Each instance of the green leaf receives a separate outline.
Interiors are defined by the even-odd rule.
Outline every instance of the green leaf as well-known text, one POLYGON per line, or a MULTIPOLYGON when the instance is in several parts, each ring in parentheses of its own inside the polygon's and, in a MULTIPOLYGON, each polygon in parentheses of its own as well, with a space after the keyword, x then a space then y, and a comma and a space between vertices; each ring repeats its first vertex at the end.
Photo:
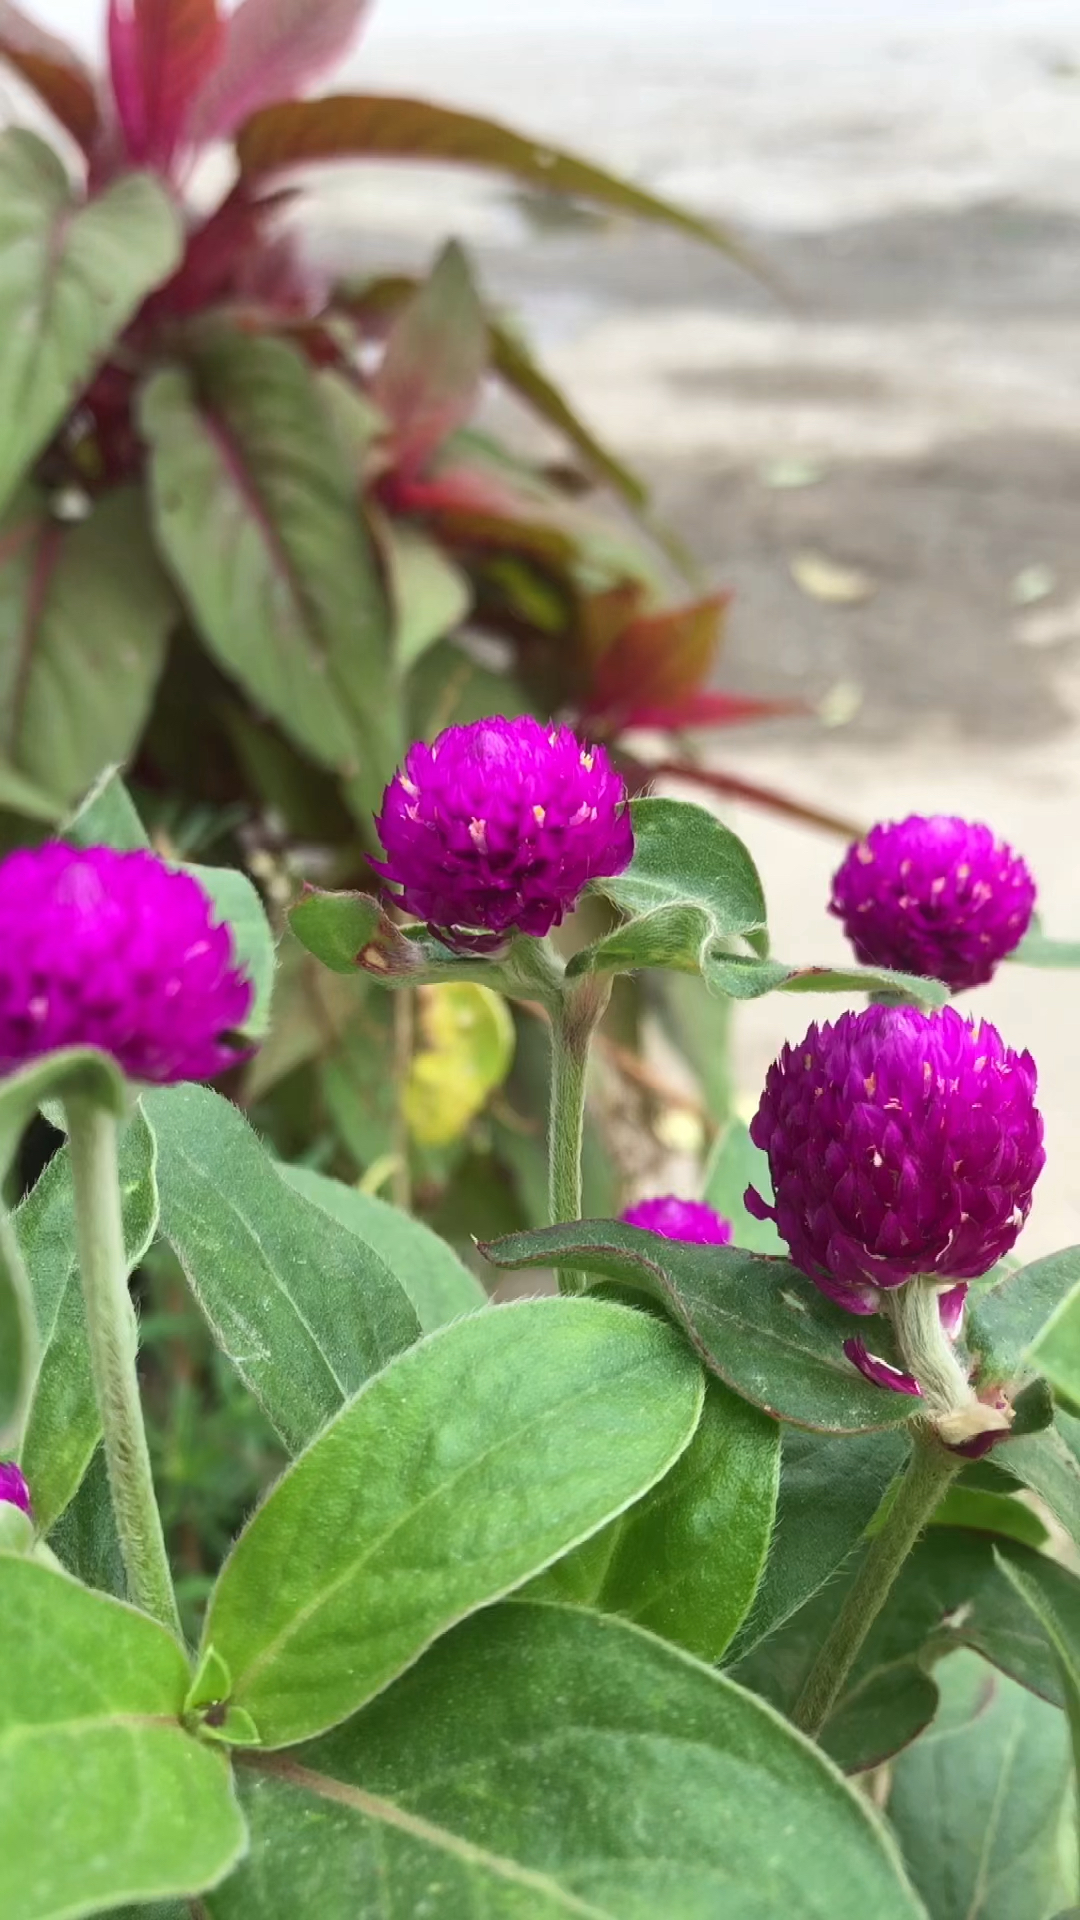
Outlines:
POLYGON ((487 1294, 478 1280, 464 1265, 451 1247, 421 1222, 385 1201, 302 1166, 282 1166, 281 1172, 289 1185, 337 1220, 378 1255, 399 1281, 412 1302, 422 1330, 426 1333, 487 1304, 487 1294))
POLYGON ((99 1448, 95 1453, 74 1497, 50 1532, 48 1544, 66 1570, 82 1583, 120 1599, 127 1597, 126 1575, 113 1510, 103 1449, 99 1448))
POLYGON ((934 1727, 895 1762, 888 1810, 913 1880, 935 1920, 1043 1920, 1074 1890, 1061 1882, 1060 1835, 1069 1790, 1067 1730, 1059 1713, 984 1665, 974 1654, 957 1654, 937 1671, 943 1706, 934 1727))
POLYGON ((1029 1507, 1010 1495, 988 1490, 953 1484, 933 1515, 930 1525, 966 1528, 1015 1540, 1036 1549, 1045 1547, 1049 1539, 1048 1531, 1036 1513, 1029 1507))
POLYGON ((1080 1583, 1062 1567, 1041 1556, 1028 1562, 1022 1567, 1003 1555, 998 1555, 998 1566, 1003 1575, 1026 1602, 1039 1622, 1058 1658, 1073 1751, 1074 1788, 1080 1796, 1080 1583))
POLYGON ((0 525, 0 755, 40 790, 65 806, 78 798, 105 762, 126 758, 137 745, 163 664, 167 637, 178 612, 175 597, 153 551, 141 496, 133 486, 108 493, 76 526, 55 521, 43 496, 28 485, 13 499, 0 525))
POLYGON ((144 1097, 144 1110, 157 1139, 162 1233, 172 1246, 215 1337, 290 1448, 300 1448, 371 1374, 419 1336, 419 1326, 405 1293, 381 1259, 350 1232, 291 1188, 236 1108, 204 1087, 187 1086, 155 1090, 144 1097))
POLYGON ((1033 927, 1007 959, 1015 963, 1043 969, 1074 968, 1080 966, 1080 942, 1053 939, 1044 934, 1038 927, 1033 927))
POLYGON ((1007 1449, 1001 1456, 1003 1464, 1047 1503, 1075 1541, 1080 1541, 1080 1421, 1058 1408, 1052 1427, 1037 1434, 1009 1441, 1007 1449))
POLYGON ((35 1359, 36 1339, 28 1282, 9 1218, 0 1201, 0 1450, 5 1452, 15 1443, 22 1425, 35 1359))
POLYGON ((633 509, 642 509, 647 505, 648 492, 641 480, 608 448, 601 443, 533 357, 517 330, 488 316, 488 324, 492 371, 542 420, 572 444, 595 474, 614 488, 633 509))
POLYGON ((124 782, 120 768, 111 765, 102 772, 63 827, 64 837, 80 846, 106 845, 119 850, 143 850, 150 846, 149 838, 124 782))
MULTIPOLYGON (((635 1289, 661 1304, 687 1335, 707 1367, 744 1398, 776 1417, 821 1432, 859 1432, 900 1425, 918 1408, 904 1396, 886 1393, 865 1381, 844 1355, 841 1344, 851 1331, 851 1316, 834 1306, 789 1263, 729 1247, 702 1246, 668 1240, 617 1221, 586 1221, 511 1236, 480 1246, 485 1258, 498 1268, 567 1267, 635 1289)), ((887 1333, 874 1322, 877 1347, 885 1344, 887 1333)))
POLYGON ((267 1747, 287 1746, 345 1718, 402 1671, 457 1620, 510 1590, 614 1517, 662 1476, 687 1447, 699 1419, 704 1383, 699 1367, 672 1330, 650 1316, 593 1301, 546 1299, 465 1318, 429 1336, 367 1385, 288 1471, 238 1540, 211 1598, 205 1633, 234 1674, 234 1702, 250 1713, 267 1747))
POLYGON ((459 428, 467 423, 476 406, 488 359, 488 328, 465 253, 453 240, 444 247, 429 276, 406 301, 390 326, 382 359, 374 375, 371 398, 392 426, 395 464, 407 471, 416 471, 459 428))
POLYGON ((934 1680, 915 1662, 900 1662, 893 1666, 876 1670, 845 1692, 837 1708, 830 1715, 819 1737, 822 1748, 844 1772, 861 1773, 884 1764, 917 1739, 933 1721, 940 1700, 934 1680))
POLYGON ((965 1319, 965 1342, 979 1363, 979 1382, 1012 1382, 1024 1369, 1044 1371, 1055 1384, 1065 1384, 1054 1377, 1055 1352, 1071 1352, 1070 1302, 1075 1299, 1075 1342, 1080 1370, 1080 1246, 1064 1250, 1007 1274, 988 1292, 972 1292, 965 1319), (1042 1360, 1044 1336, 1051 1356, 1049 1365, 1042 1360))
POLYGON ((783 1254, 786 1247, 772 1221, 759 1220, 747 1211, 743 1200, 747 1187, 752 1184, 770 1205, 773 1198, 768 1159, 751 1141, 748 1129, 741 1120, 732 1119, 711 1156, 706 1175, 704 1199, 719 1214, 732 1222, 734 1244, 750 1251, 767 1254, 783 1254))
POLYGON ((214 903, 217 917, 230 923, 236 956, 252 981, 255 991, 252 1007, 243 1029, 245 1035, 256 1039, 268 1032, 276 962, 274 938, 258 890, 246 873, 231 867, 210 867, 187 863, 181 869, 195 879, 214 903))
POLYGON ((740 1000, 753 1000, 775 990, 796 993, 890 994, 903 1003, 915 1003, 929 1007, 945 1005, 950 993, 944 983, 887 969, 853 966, 840 969, 818 965, 796 966, 777 960, 750 955, 717 953, 711 956, 704 976, 712 989, 740 1000))
POLYGON ((1074 1403, 1080 1402, 1080 1249, 1068 1249, 1014 1276, 1019 1281, 1023 1274, 1041 1277, 1041 1269, 1050 1268, 1046 1282, 1038 1288, 1037 1298, 1047 1311, 1027 1353, 1028 1363, 1047 1377, 1053 1387, 1074 1403), (1052 1301, 1056 1286, 1056 1305, 1052 1301))
POLYGON ((737 1660, 779 1628, 826 1584, 855 1549, 907 1455, 907 1437, 898 1431, 834 1437, 804 1432, 786 1425, 782 1431, 782 1455, 776 1523, 772 1547, 753 1607, 728 1657, 737 1660))
POLYGON ((669 225, 749 263, 740 245, 722 228, 557 149, 522 136, 495 122, 416 99, 353 95, 281 103, 254 113, 238 133, 237 147, 242 173, 249 178, 298 164, 350 157, 377 159, 400 158, 492 168, 543 191, 593 201, 612 210, 669 225))
POLYGON ((411 523, 379 517, 374 529, 386 563, 394 628, 395 657, 399 668, 404 674, 441 639, 459 629, 472 609, 473 591, 467 575, 445 554, 438 544, 411 523))
POLYGON ((540 1577, 531 1590, 537 1597, 570 1600, 630 1619, 708 1662, 718 1661, 746 1615, 765 1565, 775 1516, 781 1440, 776 1424, 734 1396, 717 1379, 709 1379, 700 1423, 688 1448, 664 1479, 621 1517, 540 1577))
POLYGON ((648 797, 630 802, 634 833, 634 857, 624 873, 592 884, 632 920, 574 956, 569 968, 570 973, 622 970, 639 966, 671 966, 708 975, 709 962, 724 940, 764 928, 766 912, 760 880, 750 854, 740 840, 704 809, 690 803, 648 797))
POLYGON ((194 1895, 220 1881, 244 1851, 245 1833, 223 1757, 187 1736, 178 1721, 189 1678, 185 1655, 169 1634, 149 1618, 29 1559, 0 1555, 0 1612, 18 1625, 18 1667, 0 1693, 0 1910, 11 1920, 75 1920, 122 1902, 194 1895))
MULTIPOLYGON (((41 1350, 30 1399, 19 1458, 32 1492, 35 1518, 42 1532, 47 1533, 75 1495, 101 1437, 101 1425, 93 1383, 75 1241, 74 1195, 68 1149, 58 1151, 14 1216, 14 1230, 30 1283, 41 1350)), ((159 1212, 154 1170, 155 1142, 144 1116, 138 1111, 124 1128, 118 1153, 128 1273, 141 1261, 154 1236, 159 1212)))
POLYGON ((279 339, 222 333, 200 355, 196 377, 176 367, 157 372, 143 391, 139 421, 150 448, 150 487, 159 545, 207 646, 221 665, 300 747, 374 804, 403 747, 387 613, 371 546, 356 504, 357 475, 347 465, 326 413, 314 375, 299 352, 279 339))
POLYGON ((54 152, 32 133, 17 128, 0 134, 0 248, 5 261, 0 310, 0 507, 5 506, 20 478, 53 433, 145 296, 168 276, 179 262, 182 243, 181 216, 164 184, 149 174, 127 172, 81 203, 73 195, 67 172, 54 152))
POLYGON ((254 1840, 248 1863, 209 1902, 214 1920, 292 1920, 301 1912, 337 1920, 383 1911, 452 1920, 553 1920, 779 1920, 926 1920, 902 1876, 893 1843, 865 1798, 854 1794, 816 1750, 758 1701, 696 1661, 631 1626, 574 1609, 514 1601, 461 1626, 364 1713, 317 1745, 237 1769, 254 1840))

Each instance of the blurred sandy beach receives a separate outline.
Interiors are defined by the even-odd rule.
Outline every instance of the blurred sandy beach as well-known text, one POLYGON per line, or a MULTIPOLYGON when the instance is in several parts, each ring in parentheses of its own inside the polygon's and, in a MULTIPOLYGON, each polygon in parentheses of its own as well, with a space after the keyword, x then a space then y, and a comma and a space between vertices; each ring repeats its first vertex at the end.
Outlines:
MULTIPOLYGON (((687 538, 710 577, 736 589, 722 680, 732 689, 809 694, 844 724, 795 721, 718 736, 715 761, 867 822, 913 809, 984 816, 1032 860, 1048 932, 1080 939, 1080 9, 1052 0, 1001 3, 763 0, 752 8, 722 0, 531 0, 512 8, 495 0, 382 0, 344 84, 418 95, 496 115, 728 221, 787 290, 782 302, 721 257, 642 224, 544 219, 496 183, 425 169, 342 168, 322 178, 311 247, 355 271, 421 264, 449 231, 472 245, 489 292, 515 312, 593 427, 654 480, 657 507, 687 538), (807 550, 862 585, 847 603, 816 597, 791 571, 807 550)), ((1005 969, 978 1005, 1039 1059, 1051 1155, 1026 1240, 1031 1253, 1080 1239, 1080 976, 1005 969)), ((842 936, 823 911, 839 845, 771 815, 732 813, 763 867, 779 953, 804 961, 843 956, 842 936)), ((829 1005, 774 996, 739 1014, 739 1073, 749 1092, 781 1038, 829 1005)), ((58 0, 34 10, 57 28, 86 30, 99 8, 58 0)))

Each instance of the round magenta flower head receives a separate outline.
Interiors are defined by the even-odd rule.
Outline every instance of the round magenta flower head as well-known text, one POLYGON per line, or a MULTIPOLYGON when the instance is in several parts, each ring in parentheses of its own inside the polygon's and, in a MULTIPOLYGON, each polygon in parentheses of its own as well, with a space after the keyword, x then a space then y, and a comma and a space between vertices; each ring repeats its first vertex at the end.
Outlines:
POLYGON ((900 822, 877 825, 851 848, 834 878, 829 912, 840 919, 860 961, 941 980, 955 992, 989 981, 998 963, 1019 944, 1030 924, 1037 892, 1026 862, 984 825, 946 816, 912 816, 900 822))
POLYGON ((446 730, 430 745, 415 743, 385 793, 377 827, 387 858, 373 865, 396 889, 400 905, 453 944, 482 946, 518 932, 542 937, 572 909, 590 880, 623 872, 632 857, 633 836, 625 786, 602 748, 583 745, 568 727, 542 724, 528 716, 510 720, 496 716, 446 730))
POLYGON ((33 850, 19 850, 0 863, 0 1072, 9 1071, 38 1056, 66 1046, 96 1047, 112 1055, 131 1079, 160 1083, 211 1078, 244 1053, 231 1037, 251 1010, 253 987, 235 962, 230 929, 214 920, 212 903, 193 877, 166 865, 149 852, 50 843, 33 850))
POLYGON ((929 1014, 910 1007, 873 1006, 810 1030, 797 1046, 786 1046, 769 1071, 750 1137, 768 1158, 775 1199, 772 1208, 750 1187, 745 1202, 756 1217, 773 1219, 796 1265, 825 1293, 853 1313, 873 1314, 881 1303, 881 1293, 919 1275, 954 1284, 983 1274, 1012 1247, 1030 1209, 1033 1186, 1044 1163, 1042 1119, 1035 1104, 1036 1070, 1030 1055, 1010 1050, 990 1023, 965 1021, 951 1006, 929 1014))
POLYGON ((13 1505, 29 1516, 31 1509, 30 1493, 27 1483, 19 1467, 14 1462, 4 1461, 0 1463, 0 1505, 7 1504, 13 1505))
POLYGON ((705 1203, 685 1200, 672 1195, 666 1195, 643 1201, 626 1210, 621 1216, 623 1222, 658 1234, 668 1239, 706 1245, 728 1245, 732 1239, 733 1225, 705 1203))

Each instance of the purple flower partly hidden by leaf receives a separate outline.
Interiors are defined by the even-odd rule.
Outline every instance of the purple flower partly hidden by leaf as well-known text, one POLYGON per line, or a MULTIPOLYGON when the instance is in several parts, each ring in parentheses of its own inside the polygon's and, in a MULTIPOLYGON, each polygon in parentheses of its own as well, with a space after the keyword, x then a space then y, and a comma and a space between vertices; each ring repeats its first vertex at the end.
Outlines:
POLYGON ((625 786, 602 748, 585 746, 567 726, 545 726, 528 716, 511 720, 496 716, 444 731, 430 746, 415 742, 385 793, 377 827, 387 858, 372 865, 395 887, 404 910, 429 924, 450 944, 470 945, 456 936, 479 932, 497 937, 519 932, 541 937, 562 920, 591 880, 621 873, 631 861, 633 836, 625 786))
POLYGON ((28 1515, 31 1511, 30 1492, 26 1481, 19 1467, 13 1462, 0 1462, 0 1504, 12 1504, 28 1515))
POLYGON ((669 1239, 705 1245, 728 1245, 732 1238, 732 1223, 704 1203, 685 1200, 671 1194, 642 1201, 620 1215, 623 1222, 655 1233, 669 1239))
POLYGON ((1026 862, 985 826, 946 816, 912 816, 900 822, 877 825, 851 848, 834 878, 829 911, 840 919, 860 961, 943 981, 955 992, 989 981, 999 962, 1019 944, 1030 924, 1037 892, 1026 862))
POLYGON ((231 1037, 251 1010, 253 987, 235 962, 230 928, 214 920, 212 903, 192 876, 169 867, 149 852, 50 843, 33 850, 19 850, 0 863, 0 1073, 68 1045, 99 1048, 112 1055, 132 1079, 160 1083, 211 1078, 236 1061, 243 1051, 231 1037))
POLYGON ((991 1024, 967 1022, 951 1007, 928 1014, 915 1009, 874 1006, 811 1029, 797 1046, 787 1046, 770 1069, 750 1136, 768 1158, 775 1199, 772 1208, 750 1187, 745 1202, 755 1217, 773 1219, 795 1263, 823 1292, 854 1314, 874 1313, 881 1293, 921 1273, 959 1282, 983 1274, 1012 1247, 1030 1209, 1033 1186, 1044 1163, 1042 1119, 1035 1104, 1036 1070, 1030 1055, 1009 1049, 991 1024))
POLYGON ((922 1389, 914 1376, 869 1353, 865 1343, 860 1337, 844 1340, 843 1351, 847 1357, 869 1381, 876 1385, 913 1396, 922 1397, 922 1389))

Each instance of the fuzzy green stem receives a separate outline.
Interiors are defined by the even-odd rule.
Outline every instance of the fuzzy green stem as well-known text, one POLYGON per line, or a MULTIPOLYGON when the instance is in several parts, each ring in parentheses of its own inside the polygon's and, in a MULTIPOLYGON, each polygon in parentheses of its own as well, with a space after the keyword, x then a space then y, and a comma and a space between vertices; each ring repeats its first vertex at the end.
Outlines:
POLYGON ((880 1528, 869 1543, 862 1566, 809 1673, 792 1716, 795 1726, 816 1737, 835 1705, 874 1622, 880 1612, 903 1565, 956 1473, 965 1465, 962 1457, 947 1452, 929 1430, 915 1432, 912 1455, 880 1528))
POLYGON ((87 1098, 71 1096, 66 1103, 76 1214, 76 1240, 85 1305, 92 1372, 102 1427, 110 1490, 131 1601, 181 1637, 180 1624, 153 1482, 137 1378, 137 1325, 128 1287, 117 1155, 117 1123, 114 1115, 87 1098))
MULTIPOLYGON (((551 1012, 551 1077, 549 1131, 549 1207, 552 1225, 579 1220, 582 1209, 582 1179, 581 1168, 590 1038, 610 998, 610 978, 586 978, 568 990, 551 1012)), ((583 1289, 585 1276, 574 1270, 559 1270, 559 1290, 575 1294, 583 1289)))

